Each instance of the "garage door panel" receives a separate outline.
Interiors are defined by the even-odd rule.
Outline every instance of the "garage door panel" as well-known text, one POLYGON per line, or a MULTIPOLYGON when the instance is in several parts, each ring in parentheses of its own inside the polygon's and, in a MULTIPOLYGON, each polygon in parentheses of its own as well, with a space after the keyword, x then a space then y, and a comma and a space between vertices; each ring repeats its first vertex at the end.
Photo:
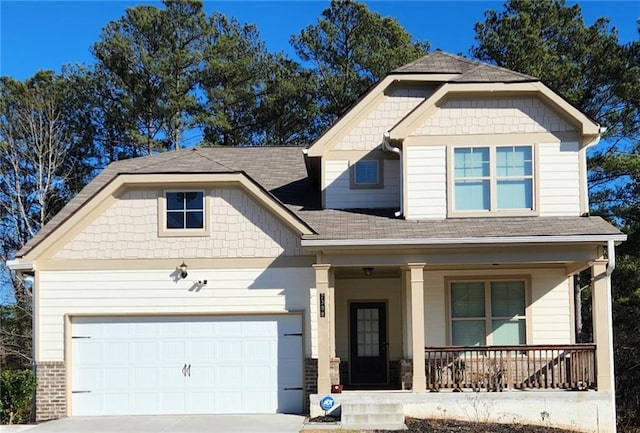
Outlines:
POLYGON ((160 384, 160 379, 159 375, 160 369, 153 366, 143 366, 139 367, 131 367, 131 379, 130 384, 136 389, 152 389, 156 387, 160 384))
POLYGON ((272 316, 97 318, 79 318, 73 320, 72 335, 85 337, 72 340, 72 391, 92 391, 72 394, 72 411, 74 415, 228 413, 249 413, 302 412, 302 392, 283 391, 283 388, 301 388, 303 374, 301 326, 301 316, 272 316), (292 339, 283 335, 289 332, 298 334, 292 339))
MULTIPOLYGON (((131 344, 127 342, 120 341, 114 340, 107 340, 102 343, 104 352, 103 353, 103 358, 100 363, 111 363, 128 364, 130 361, 131 353, 130 355, 131 344)), ((98 340, 98 344, 100 344, 100 340, 98 340)))
POLYGON ((133 396, 134 411, 141 413, 157 413, 159 408, 158 401, 158 394, 155 392, 135 392, 133 396))
POLYGON ((186 359, 186 342, 183 340, 179 341, 159 341, 159 357, 169 362, 184 363, 186 359))
POLYGON ((181 414, 186 412, 187 407, 187 396, 185 392, 164 392, 159 395, 159 410, 150 413, 173 414, 181 414))
POLYGON ((201 362, 209 362, 213 359, 215 359, 215 347, 210 340, 204 339, 199 339, 197 340, 192 340, 190 346, 190 352, 189 361, 194 364, 201 362))
POLYGON ((216 350, 217 358, 220 362, 235 363, 241 362, 244 358, 243 348, 244 342, 240 339, 234 340, 228 339, 224 339, 226 340, 216 342, 216 350))
MULTIPOLYGON (((108 392, 104 394, 102 403, 103 407, 107 407, 112 408, 116 412, 128 412, 134 404, 133 400, 130 393, 126 392, 108 392)), ((95 410, 102 410, 102 408, 95 408, 95 410)))
POLYGON ((131 343, 133 355, 129 362, 138 363, 153 363, 157 362, 159 355, 159 349, 160 341, 151 341, 140 339, 136 339, 131 343))
POLYGON ((114 367, 112 368, 103 368, 101 371, 104 381, 103 388, 114 389, 128 389, 132 380, 130 376, 130 367, 114 367))

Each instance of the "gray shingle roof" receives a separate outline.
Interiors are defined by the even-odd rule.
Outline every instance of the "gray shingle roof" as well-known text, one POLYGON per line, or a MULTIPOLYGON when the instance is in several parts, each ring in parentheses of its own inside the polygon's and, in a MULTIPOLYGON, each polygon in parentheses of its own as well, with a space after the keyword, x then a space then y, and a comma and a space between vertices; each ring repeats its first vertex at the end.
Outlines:
POLYGON ((621 235, 620 231, 598 217, 543 217, 450 219, 439 221, 409 221, 393 217, 393 210, 320 210, 319 205, 320 193, 311 186, 307 176, 302 148, 288 147, 261 147, 257 148, 198 148, 166 153, 112 163, 91 182, 56 215, 17 255, 22 256, 49 235, 117 176, 123 174, 229 173, 244 172, 318 233, 304 239, 332 240, 345 239, 355 240, 452 238, 587 235, 621 235))
POLYGON ((408 64, 394 70, 392 73, 397 74, 434 74, 438 73, 447 74, 459 74, 459 76, 451 80, 454 82, 521 82, 540 81, 537 78, 496 66, 483 63, 441 51, 435 51, 432 53, 424 56, 408 64))
MULTIPOLYGON (((298 191, 307 185, 305 167, 301 148, 285 147, 265 147, 261 148, 200 148, 188 149, 114 162, 107 167, 87 185, 26 244, 16 255, 22 256, 43 240, 72 215, 84 206, 95 195, 113 180, 117 176, 123 174, 142 174, 211 173, 231 173, 244 171, 267 191, 276 191, 281 198, 291 202, 297 202, 296 197, 305 196, 298 191)), ((300 206, 309 206, 309 202, 300 202, 300 206)))
POLYGON ((304 239, 333 240, 347 239, 352 240, 370 239, 377 240, 437 239, 466 238, 570 236, 589 235, 621 235, 620 231, 599 217, 512 217, 458 218, 442 220, 406 220, 394 218, 391 210, 318 210, 300 212, 307 223, 316 229, 319 235, 307 235, 304 239))

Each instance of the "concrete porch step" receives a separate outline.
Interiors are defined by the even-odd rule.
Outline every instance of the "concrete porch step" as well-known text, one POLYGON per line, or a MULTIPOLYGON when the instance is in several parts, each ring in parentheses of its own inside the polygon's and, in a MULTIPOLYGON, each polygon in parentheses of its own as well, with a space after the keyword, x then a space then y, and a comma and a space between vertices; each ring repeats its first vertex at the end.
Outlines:
POLYGON ((343 427, 358 429, 404 430, 406 429, 404 422, 404 410, 402 404, 392 403, 387 403, 365 402, 360 403, 344 402, 341 408, 341 423, 343 427))

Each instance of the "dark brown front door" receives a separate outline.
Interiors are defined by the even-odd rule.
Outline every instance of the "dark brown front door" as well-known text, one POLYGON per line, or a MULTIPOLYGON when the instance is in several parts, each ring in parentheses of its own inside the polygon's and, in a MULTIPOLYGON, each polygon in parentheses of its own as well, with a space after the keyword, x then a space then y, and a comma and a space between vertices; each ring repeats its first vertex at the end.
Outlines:
POLYGON ((374 385, 388 385, 387 364, 386 308, 385 302, 367 302, 365 303, 350 303, 350 356, 351 384, 374 385))

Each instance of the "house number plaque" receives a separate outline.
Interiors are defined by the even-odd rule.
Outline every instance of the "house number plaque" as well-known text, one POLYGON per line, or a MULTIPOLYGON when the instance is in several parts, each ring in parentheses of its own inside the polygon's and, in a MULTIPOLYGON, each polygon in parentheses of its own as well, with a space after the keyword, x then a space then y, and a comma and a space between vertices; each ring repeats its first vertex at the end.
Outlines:
POLYGON ((326 294, 322 293, 318 296, 320 296, 320 317, 325 317, 325 295, 326 294))

